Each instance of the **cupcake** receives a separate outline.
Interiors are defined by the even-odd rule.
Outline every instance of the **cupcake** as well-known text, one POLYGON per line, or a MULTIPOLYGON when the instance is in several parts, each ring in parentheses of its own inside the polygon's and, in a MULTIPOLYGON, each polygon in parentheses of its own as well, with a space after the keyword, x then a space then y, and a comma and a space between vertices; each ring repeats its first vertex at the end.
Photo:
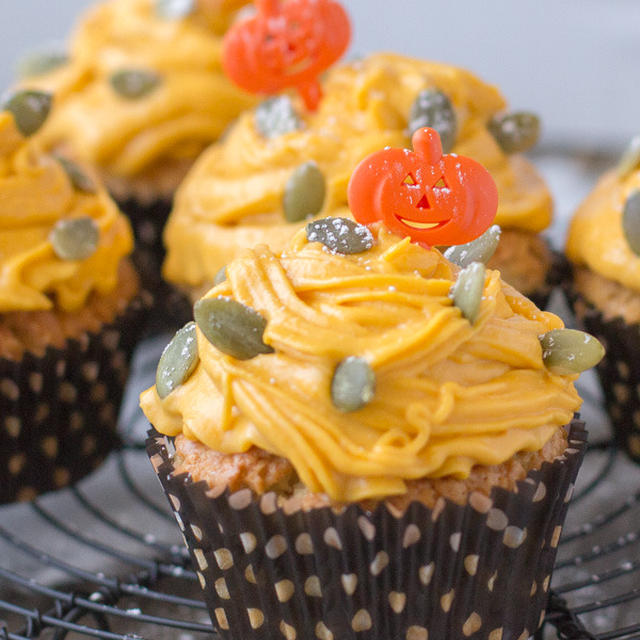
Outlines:
MULTIPOLYGON (((279 255, 264 245, 246 251, 226 267, 226 279, 194 305, 195 320, 178 332, 160 358, 155 385, 141 395, 141 407, 155 428, 148 442, 149 453, 191 552, 214 625, 224 638, 354 638, 424 640, 430 638, 527 638, 540 626, 562 523, 586 442, 583 426, 573 418, 581 403, 573 384, 580 369, 596 361, 599 344, 582 333, 564 330, 560 318, 541 310, 477 261, 463 270, 440 253, 390 232, 380 221, 364 226, 347 217, 315 220, 296 233, 279 255)), ((449 196, 429 194, 431 210, 449 196)), ((449 156, 455 171, 462 158, 449 156)), ((364 162, 375 170, 381 158, 364 162)), ((352 210, 359 220, 362 202, 352 210)))
POLYGON ((116 432, 116 422, 130 355, 139 330, 142 308, 139 279, 127 255, 132 251, 133 241, 130 225, 95 177, 64 157, 45 155, 30 137, 44 121, 52 99, 47 93, 19 92, 11 97, 0 112, 0 257, 2 277, 0 288, 0 502, 25 499, 75 481, 93 469, 119 441, 116 432))
POLYGON ((495 87, 487 85, 467 71, 443 64, 422 61, 391 54, 378 54, 331 69, 322 83, 323 96, 316 111, 307 111, 298 96, 282 95, 267 100, 241 116, 225 138, 204 152, 179 189, 165 233, 167 255, 163 270, 165 278, 188 291, 194 301, 214 283, 216 274, 244 248, 266 242, 276 253, 282 250, 292 234, 305 225, 309 216, 349 216, 346 189, 352 170, 366 155, 385 146, 408 147, 412 133, 417 127, 432 126, 440 132, 445 150, 473 157, 486 166, 499 186, 500 202, 496 221, 502 228, 502 241, 490 265, 501 270, 504 280, 542 301, 549 289, 547 278, 553 258, 539 233, 550 223, 552 203, 548 188, 531 164, 519 152, 535 142, 539 123, 532 114, 506 112, 506 102, 495 87))
POLYGON ((54 57, 58 67, 41 74, 42 65, 36 65, 36 75, 23 80, 22 86, 55 92, 56 98, 50 118, 40 134, 41 143, 47 148, 93 165, 124 212, 130 216, 138 242, 153 252, 142 257, 151 262, 150 269, 158 269, 162 252, 160 233, 169 212, 174 191, 200 152, 220 136, 238 113, 254 104, 255 98, 235 87, 221 71, 221 42, 224 33, 246 0, 195 0, 184 2, 168 2, 161 0, 108 0, 93 7, 79 22, 70 43, 68 57, 54 57))
POLYGON ((640 374, 637 358, 640 347, 640 140, 635 139, 616 168, 603 175, 593 190, 579 206, 570 223, 566 247, 566 253, 573 266, 573 280, 567 286, 569 297, 578 320, 607 345, 607 354, 598 367, 607 407, 618 443, 636 460, 640 462, 640 397, 638 393, 640 374))

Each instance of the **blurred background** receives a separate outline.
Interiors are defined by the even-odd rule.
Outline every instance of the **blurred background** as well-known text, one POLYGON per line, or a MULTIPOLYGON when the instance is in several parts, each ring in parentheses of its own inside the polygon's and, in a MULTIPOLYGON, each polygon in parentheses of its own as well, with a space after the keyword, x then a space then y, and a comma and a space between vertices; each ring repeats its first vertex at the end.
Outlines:
MULTIPOLYGON (((451 0, 436 3, 423 0, 342 0, 352 15, 355 35, 351 51, 355 54, 365 54, 374 50, 394 50, 400 53, 453 63, 470 69, 487 81, 498 85, 514 109, 531 109, 543 117, 544 133, 541 147, 619 152, 630 137, 640 131, 640 83, 637 76, 640 65, 640 1, 632 0, 520 0, 513 2, 502 0, 451 0)), ((90 0, 0 0, 3 11, 3 37, 0 41, 0 86, 7 87, 14 76, 16 64, 22 54, 54 44, 63 43, 79 12, 92 4, 90 0)))

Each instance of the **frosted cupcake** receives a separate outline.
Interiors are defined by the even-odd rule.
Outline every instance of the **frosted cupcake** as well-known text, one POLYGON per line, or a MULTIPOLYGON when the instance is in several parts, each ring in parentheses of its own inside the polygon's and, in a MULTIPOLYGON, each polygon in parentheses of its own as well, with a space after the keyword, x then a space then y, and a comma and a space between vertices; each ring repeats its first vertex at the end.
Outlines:
MULTIPOLYGON (((331 217, 307 223, 277 255, 262 244, 228 264, 225 279, 194 305, 195 319, 178 332, 160 359, 155 386, 141 394, 141 406, 155 428, 176 443, 156 434, 149 439, 149 454, 188 543, 215 627, 226 638, 452 638, 528 638, 540 624, 563 520, 585 444, 583 426, 572 419, 581 402, 573 385, 579 370, 601 357, 599 343, 582 333, 564 330, 560 318, 540 310, 478 261, 463 270, 439 253, 390 232, 380 221, 364 226, 348 218, 331 217)), ((428 193, 431 211, 450 201, 447 191, 428 193)), ((459 229, 474 225, 460 211, 459 229)), ((410 170, 420 180, 431 169, 410 170)), ((380 167, 381 157, 362 164, 380 167)), ((441 175, 451 178, 446 163, 441 175)))
POLYGON ((95 166, 110 191, 132 220, 137 240, 161 252, 160 233, 167 216, 174 191, 200 152, 220 135, 238 114, 255 103, 255 98, 235 87, 221 71, 221 39, 240 8, 248 2, 240 0, 169 2, 161 0, 110 0, 94 6, 80 20, 71 39, 68 58, 59 58, 58 68, 23 80, 23 86, 55 92, 56 96, 51 115, 40 136, 44 146, 95 166))
POLYGON ((309 216, 348 216, 346 188, 353 169, 369 153, 385 146, 408 146, 413 129, 426 125, 438 129, 446 150, 473 157, 487 167, 498 185, 500 201, 496 222, 502 227, 502 241, 491 265, 501 270, 504 279, 532 295, 548 293, 547 278, 552 256, 538 233, 550 223, 552 204, 548 188, 531 164, 519 153, 536 141, 538 119, 528 114, 510 114, 500 93, 468 72, 455 67, 388 54, 378 54, 330 70, 322 84, 323 94, 316 112, 306 111, 298 97, 282 96, 264 102, 254 110, 244 113, 223 141, 212 146, 201 157, 178 192, 164 237, 168 251, 163 273, 168 280, 190 291, 193 299, 214 283, 217 272, 243 249, 264 242, 278 253, 293 233, 304 226, 309 216))
POLYGON ((637 357, 640 352, 640 187, 640 140, 634 139, 617 168, 606 173, 576 211, 569 228, 566 253, 573 265, 573 282, 569 285, 568 292, 578 319, 607 345, 607 354, 598 368, 608 410, 612 420, 617 440, 636 460, 640 460, 640 399, 637 392, 640 379, 637 357))
POLYGON ((127 258, 134 245, 130 225, 95 177, 66 158, 45 155, 30 138, 45 119, 52 99, 48 94, 28 92, 13 95, 0 113, 0 339, 0 502, 33 497, 36 493, 66 485, 92 470, 117 443, 116 422, 130 355, 140 328, 141 305, 138 275, 127 258))

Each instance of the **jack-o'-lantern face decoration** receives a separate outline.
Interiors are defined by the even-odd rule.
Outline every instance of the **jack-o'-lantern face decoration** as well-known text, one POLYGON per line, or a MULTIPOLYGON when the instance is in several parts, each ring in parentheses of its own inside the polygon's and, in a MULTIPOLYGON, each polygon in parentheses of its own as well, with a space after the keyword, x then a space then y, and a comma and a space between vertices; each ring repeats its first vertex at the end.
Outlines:
POLYGON ((424 127, 416 131, 412 139, 414 151, 403 149, 386 149, 368 156, 355 169, 348 187, 349 206, 356 220, 366 225, 382 219, 389 230, 403 236, 410 236, 413 241, 429 246, 463 244, 481 235, 492 223, 497 210, 498 194, 496 185, 488 171, 479 163, 469 158, 453 154, 443 155, 439 135, 434 129, 424 127))
POLYGON ((333 0, 289 0, 283 4, 281 0, 257 0, 257 14, 231 28, 224 37, 222 62, 226 74, 238 85, 249 92, 271 94, 289 87, 297 88, 309 109, 315 109, 321 96, 318 76, 344 53, 350 41, 351 30, 348 16, 342 7, 333 0))

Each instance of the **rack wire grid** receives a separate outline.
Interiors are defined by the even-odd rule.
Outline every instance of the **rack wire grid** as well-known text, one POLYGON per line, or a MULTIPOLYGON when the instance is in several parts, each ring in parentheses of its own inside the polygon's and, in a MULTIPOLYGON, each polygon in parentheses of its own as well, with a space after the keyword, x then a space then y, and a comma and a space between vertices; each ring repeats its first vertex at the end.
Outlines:
MULTIPOLYGON (((5 640, 99 638, 111 640, 161 639, 188 640, 217 637, 200 596, 198 582, 168 506, 140 443, 134 439, 113 455, 98 472, 70 489, 40 497, 29 503, 0 508, 0 638, 5 640)), ((577 640, 640 639, 640 469, 606 440, 590 445, 571 505, 559 550, 545 623, 536 638, 577 640)))

